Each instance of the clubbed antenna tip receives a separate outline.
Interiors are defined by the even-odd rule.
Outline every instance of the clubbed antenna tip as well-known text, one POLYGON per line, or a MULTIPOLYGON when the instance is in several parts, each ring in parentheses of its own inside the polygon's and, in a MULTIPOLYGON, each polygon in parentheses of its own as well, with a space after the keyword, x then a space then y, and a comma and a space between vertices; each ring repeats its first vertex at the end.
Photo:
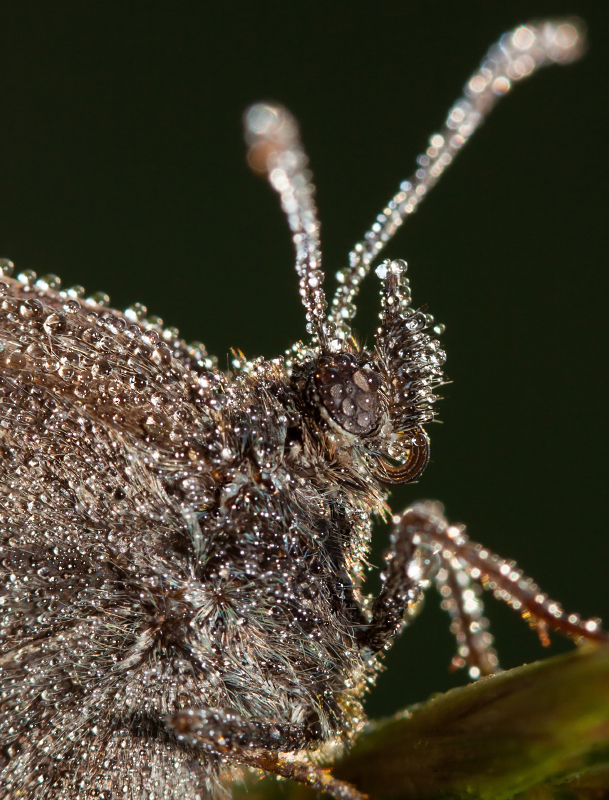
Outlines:
POLYGON ((349 255, 349 265, 337 273, 339 286, 333 299, 329 319, 336 327, 337 335, 344 338, 350 335, 350 322, 356 312, 354 301, 361 282, 368 272, 372 263, 438 180, 498 101, 518 82, 532 75, 539 68, 556 63, 566 64, 579 59, 586 49, 586 29, 584 23, 575 17, 559 20, 546 20, 520 26, 502 36, 498 42, 490 48, 481 65, 464 86, 463 93, 450 110, 443 127, 430 138, 428 147, 417 159, 418 168, 409 179, 401 183, 398 191, 379 215, 370 229, 349 255))
POLYGON ((541 49, 547 54, 547 58, 557 63, 566 64, 578 60, 585 52, 587 48, 587 30, 584 21, 576 17, 572 17, 561 20, 555 20, 543 21, 522 26, 514 31, 515 40, 523 35, 526 37, 521 46, 528 46, 529 37, 534 36, 536 31, 541 44, 541 49))
POLYGON ((248 163, 254 172, 260 175, 265 175, 269 172, 273 162, 277 162, 281 155, 290 152, 292 158, 300 161, 299 167, 305 166, 306 158, 300 146, 297 124, 291 114, 281 106, 262 103, 258 103, 248 109, 245 116, 245 137, 249 148, 247 156, 248 163))
POLYGON ((281 106, 259 102, 248 109, 245 116, 245 133, 248 146, 248 163, 257 174, 266 174, 272 186, 280 196, 282 207, 288 221, 296 251, 296 270, 300 280, 300 294, 306 311, 307 331, 320 340, 324 346, 330 326, 325 321, 327 304, 322 284, 324 277, 321 267, 321 256, 317 212, 313 197, 314 191, 310 173, 307 169, 307 158, 300 141, 297 123, 291 114, 281 106))

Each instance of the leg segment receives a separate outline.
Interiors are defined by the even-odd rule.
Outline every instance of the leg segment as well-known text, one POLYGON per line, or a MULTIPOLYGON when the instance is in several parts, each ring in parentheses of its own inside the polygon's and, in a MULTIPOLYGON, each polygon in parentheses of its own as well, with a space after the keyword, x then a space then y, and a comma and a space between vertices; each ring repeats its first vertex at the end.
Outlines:
POLYGON ((595 619, 583 621, 575 614, 566 614, 558 603, 547 597, 531 579, 524 576, 514 562, 508 562, 468 539, 462 526, 450 526, 444 517, 441 505, 422 502, 410 508, 401 516, 395 516, 390 548, 385 557, 385 567, 381 575, 384 587, 373 605, 371 623, 359 633, 362 646, 377 652, 389 643, 406 621, 409 613, 429 584, 434 556, 440 566, 435 576, 436 585, 443 599, 442 606, 452 617, 451 629, 457 638, 458 652, 453 662, 454 669, 468 665, 471 677, 475 678, 496 671, 498 663, 479 597, 481 590, 480 583, 514 608, 537 629, 543 644, 547 643, 547 629, 554 629, 578 641, 585 639, 600 642, 609 642, 609 634, 602 629, 600 621, 595 619))
POLYGON ((467 666, 472 679, 494 673, 498 668, 498 660, 496 652, 492 646, 493 638, 488 631, 488 621, 484 616, 484 607, 480 597, 483 587, 473 579, 467 568, 467 564, 447 550, 440 550, 438 556, 442 565, 435 578, 436 587, 442 598, 441 606, 451 617, 451 630, 457 641, 457 652, 450 665, 455 670, 467 666))
POLYGON ((218 710, 197 709, 179 712, 170 719, 170 724, 181 738, 203 745, 212 750, 219 753, 246 748, 260 748, 271 751, 296 752, 310 747, 315 737, 303 726, 268 722, 260 720, 247 720, 239 715, 218 710))
POLYGON ((468 665, 472 679, 491 673, 497 669, 498 661, 492 646, 492 636, 485 630, 488 624, 483 615, 483 605, 479 599, 482 589, 469 575, 466 566, 456 557, 430 540, 424 538, 417 529, 400 525, 401 517, 394 517, 396 524, 391 536, 389 551, 385 554, 385 567, 380 576, 384 587, 372 606, 372 619, 368 626, 361 629, 359 638, 363 646, 377 652, 390 644, 403 625, 414 615, 425 591, 435 576, 436 585, 442 597, 442 607, 452 618, 451 631, 457 639, 458 652, 451 665, 456 669, 468 665))
POLYGON ((372 606, 372 617, 369 624, 358 629, 358 638, 362 647, 370 649, 375 654, 391 643, 397 632, 403 627, 410 610, 414 609, 422 598, 424 590, 429 584, 425 580, 426 572, 431 571, 431 565, 425 563, 425 550, 418 551, 415 539, 396 527, 391 534, 389 549, 384 556, 385 566, 381 574, 382 589, 372 606))
POLYGON ((235 714, 219 711, 203 710, 180 711, 169 720, 170 725, 176 732, 179 739, 190 744, 201 745, 224 759, 269 772, 307 785, 313 789, 324 792, 339 800, 365 800, 365 796, 349 784, 332 777, 330 771, 308 762, 287 757, 280 753, 297 753, 304 750, 315 741, 315 736, 304 726, 265 722, 260 720, 246 720, 235 714))
POLYGON ((534 623, 556 630, 577 640, 584 639, 597 642, 609 642, 609 634, 602 629, 600 619, 581 620, 577 614, 566 614, 558 603, 548 598, 530 578, 524 576, 514 562, 507 561, 490 552, 481 545, 469 540, 462 526, 450 526, 442 515, 442 508, 435 504, 425 503, 412 506, 397 522, 398 528, 408 530, 411 536, 417 534, 425 541, 444 550, 443 557, 448 558, 450 553, 461 561, 472 578, 481 580, 485 587, 493 591, 494 595, 522 613, 525 618, 531 618, 534 623))

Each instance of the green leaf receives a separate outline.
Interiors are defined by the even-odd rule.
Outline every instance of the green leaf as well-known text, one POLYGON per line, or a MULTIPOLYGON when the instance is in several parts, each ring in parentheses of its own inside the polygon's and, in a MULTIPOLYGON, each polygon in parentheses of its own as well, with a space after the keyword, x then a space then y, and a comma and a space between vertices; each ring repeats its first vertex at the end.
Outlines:
MULTIPOLYGON (((439 798, 498 800, 519 796, 527 800, 582 800, 609 796, 609 646, 592 649, 588 646, 568 655, 520 667, 450 691, 391 718, 369 724, 349 752, 335 762, 332 771, 335 777, 349 782, 376 800, 429 800, 439 798)), ((314 797, 305 787, 272 779, 246 783, 247 800, 314 797)), ((244 799, 243 788, 235 787, 235 797, 244 799)))

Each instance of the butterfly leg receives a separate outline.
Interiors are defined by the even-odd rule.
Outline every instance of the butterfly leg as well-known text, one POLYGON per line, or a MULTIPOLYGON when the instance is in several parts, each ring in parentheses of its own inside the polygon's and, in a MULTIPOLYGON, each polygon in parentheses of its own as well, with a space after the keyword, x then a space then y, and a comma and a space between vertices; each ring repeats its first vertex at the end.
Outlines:
POLYGON ((410 610, 414 610, 421 601, 426 584, 422 580, 425 569, 425 553, 417 549, 416 538, 410 535, 410 531, 396 526, 391 534, 390 547, 384 555, 384 567, 381 573, 382 590, 372 604, 370 623, 357 628, 357 636, 362 648, 366 648, 375 653, 389 646, 406 622, 410 610))
POLYGON ((498 670, 498 662, 480 598, 482 587, 493 591, 495 597, 509 604, 536 628, 544 645, 548 642, 548 629, 554 629, 576 640, 609 641, 609 634, 602 630, 599 620, 581 620, 577 614, 566 614, 558 603, 548 598, 530 578, 524 576, 514 562, 507 561, 468 539, 463 526, 450 525, 443 515, 443 508, 438 503, 419 503, 393 518, 394 526, 381 577, 383 588, 373 604, 370 623, 358 631, 361 645, 377 652, 389 644, 407 621, 433 578, 442 598, 442 606, 452 618, 451 630, 457 638, 458 650, 452 664, 454 668, 468 666, 472 679, 498 670))
POLYGON ((577 641, 609 642, 609 633, 603 630, 599 619, 582 620, 579 615, 566 613, 559 604, 541 591, 531 578, 525 576, 515 563, 504 559, 467 537, 464 526, 450 525, 443 515, 442 506, 432 503, 419 503, 406 510, 402 516, 393 519, 397 526, 393 535, 425 543, 438 553, 442 567, 436 577, 437 586, 447 602, 445 606, 453 618, 453 629, 463 647, 463 655, 454 662, 455 666, 464 666, 464 661, 481 671, 477 674, 486 674, 496 666, 496 657, 491 647, 492 638, 484 631, 480 602, 477 597, 479 582, 496 597, 514 608, 537 629, 543 645, 548 643, 548 630, 555 630, 577 641))
POLYGON ((227 712, 203 710, 187 710, 176 714, 168 721, 180 739, 190 744, 198 744, 219 755, 246 766, 266 771, 307 785, 313 789, 324 792, 339 800, 364 800, 365 796, 348 783, 335 779, 328 770, 312 763, 290 757, 290 753, 303 751, 315 741, 316 737, 304 726, 249 720, 227 712))

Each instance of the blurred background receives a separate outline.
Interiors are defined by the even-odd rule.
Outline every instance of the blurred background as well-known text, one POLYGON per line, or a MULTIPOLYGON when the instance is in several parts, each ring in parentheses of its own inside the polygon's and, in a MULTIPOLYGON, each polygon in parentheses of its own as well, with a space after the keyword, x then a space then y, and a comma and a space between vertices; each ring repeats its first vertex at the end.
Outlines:
MULTIPOLYGON (((439 424, 431 425, 432 463, 418 484, 393 493, 395 511, 420 498, 441 498, 451 520, 467 522, 472 537, 519 564, 568 609, 609 619, 606 489, 609 447, 607 377, 608 134, 609 8, 596 0, 511 0, 505 3, 404 0, 387 4, 319 0, 204 3, 177 1, 36 2, 0 0, 0 139, 0 251, 20 267, 59 274, 65 284, 107 291, 118 309, 138 300, 190 339, 199 339, 226 364, 229 347, 241 348, 247 356, 276 356, 304 334, 289 234, 272 190, 247 170, 242 135, 242 111, 255 100, 270 99, 285 103, 298 118, 316 180, 328 289, 351 248, 414 167, 414 162, 488 48, 502 32, 530 19, 576 13, 589 24, 589 53, 578 65, 544 70, 503 101, 386 252, 408 260, 415 304, 424 304, 447 329, 443 337, 451 383, 443 388, 439 424)), ((464 681, 467 676, 447 672, 454 647, 436 597, 430 593, 425 610, 386 657, 387 668, 367 702, 371 715, 386 714, 464 681)), ((504 668, 545 656, 535 634, 510 611, 489 598, 487 608, 504 668)), ((378 280, 373 276, 365 283, 356 327, 371 342, 378 311, 378 280)), ((379 564, 387 533, 381 525, 375 536, 373 562, 379 564)), ((550 653, 571 647, 556 637, 550 653)))

